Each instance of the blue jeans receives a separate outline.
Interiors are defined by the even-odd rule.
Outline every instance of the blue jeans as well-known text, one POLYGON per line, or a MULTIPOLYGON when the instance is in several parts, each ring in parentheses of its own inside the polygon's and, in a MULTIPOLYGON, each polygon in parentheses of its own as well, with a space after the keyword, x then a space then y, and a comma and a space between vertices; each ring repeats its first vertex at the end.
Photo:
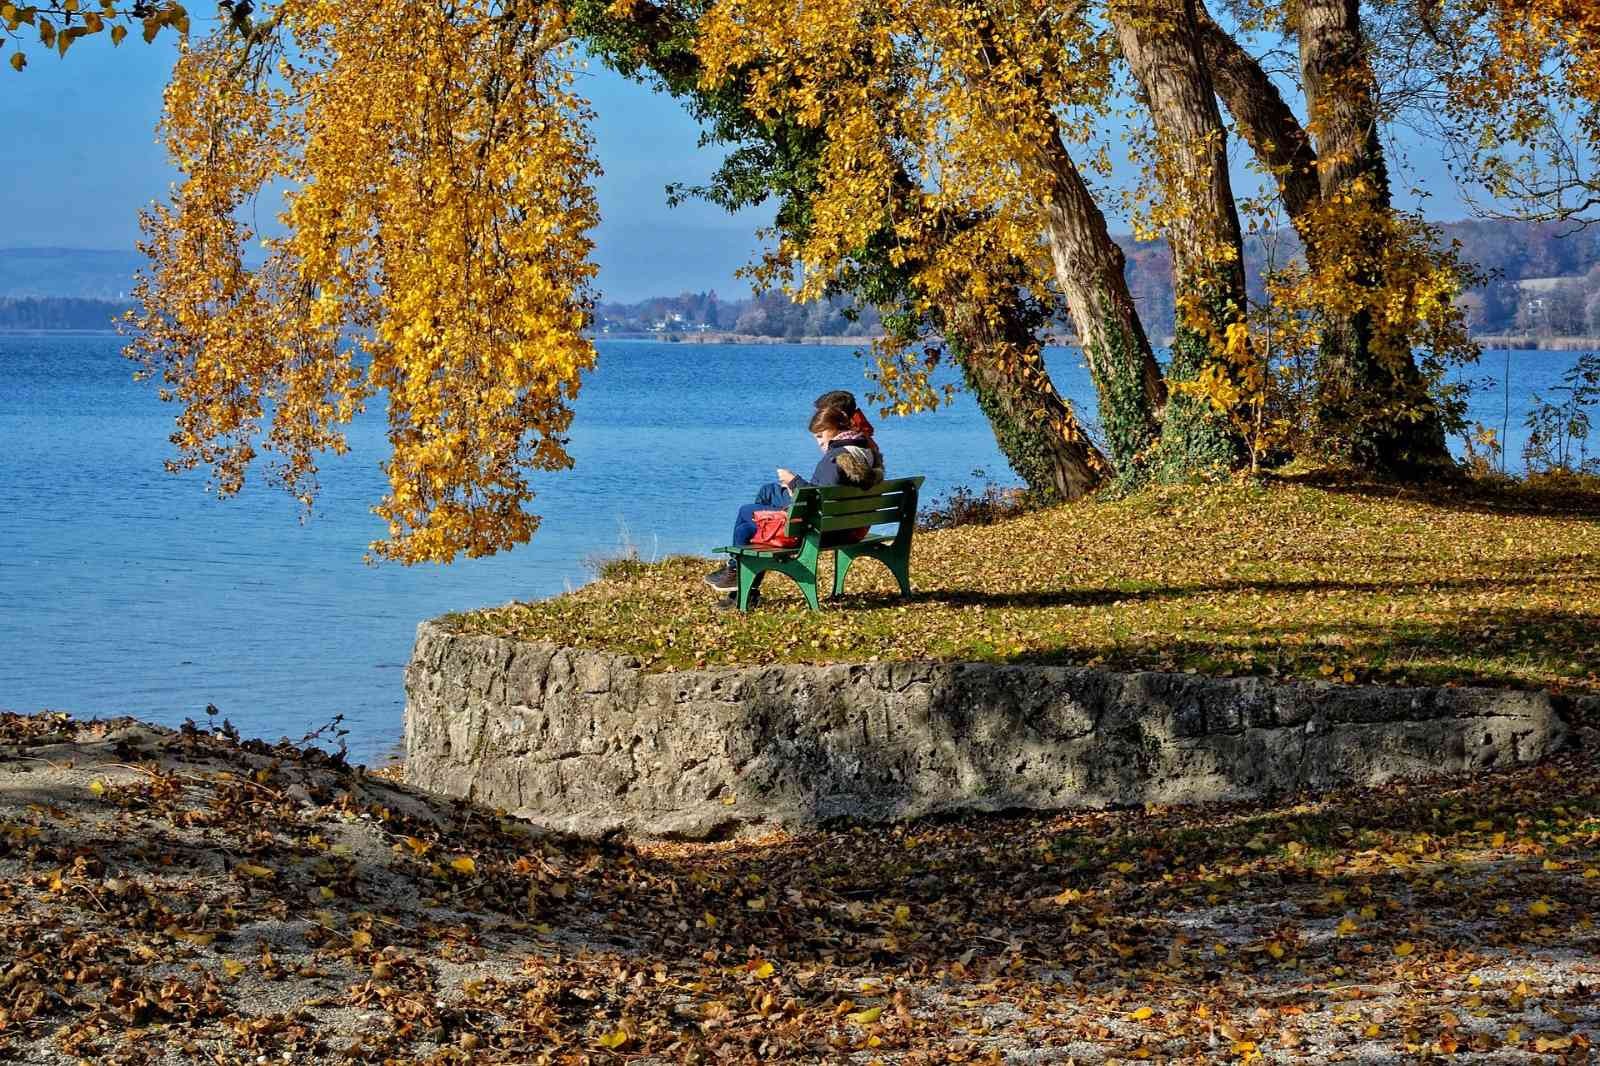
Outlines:
POLYGON ((753 516, 757 510, 786 510, 792 501, 792 494, 779 483, 772 482, 762 486, 755 496, 755 502, 741 506, 738 512, 731 543, 735 546, 750 544, 757 529, 753 516))

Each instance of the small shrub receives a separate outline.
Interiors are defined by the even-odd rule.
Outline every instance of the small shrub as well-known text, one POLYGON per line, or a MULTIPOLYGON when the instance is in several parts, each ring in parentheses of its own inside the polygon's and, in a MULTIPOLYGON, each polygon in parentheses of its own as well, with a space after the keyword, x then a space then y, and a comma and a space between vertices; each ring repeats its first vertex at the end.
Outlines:
MULTIPOLYGON (((954 486, 945 497, 933 500, 922 511, 918 518, 918 528, 922 530, 950 529, 970 525, 985 525, 1039 509, 1043 504, 1035 495, 1020 487, 1001 487, 989 482, 980 492, 965 485, 954 486)), ((973 471, 974 478, 986 477, 982 469, 973 471)))
POLYGON ((1530 434, 1522 454, 1531 478, 1555 474, 1600 475, 1600 456, 1589 456, 1587 445, 1592 425, 1591 408, 1600 407, 1600 354, 1589 354, 1580 357, 1563 377, 1563 384, 1555 387, 1556 393, 1565 393, 1565 397, 1557 401, 1547 400, 1537 394, 1526 421, 1530 434))
POLYGON ((1503 479, 1503 456, 1504 448, 1495 429, 1475 422, 1470 433, 1463 433, 1463 464, 1469 476, 1480 479, 1503 479))
POLYGON ((645 561, 634 557, 617 557, 598 559, 592 557, 584 562, 598 578, 606 580, 630 578, 639 574, 651 565, 645 561))
POLYGON ((619 520, 618 541, 616 547, 610 550, 596 551, 585 556, 581 562, 585 570, 600 579, 625 579, 634 576, 655 562, 654 553, 649 561, 641 557, 638 544, 634 541, 626 524, 619 520))

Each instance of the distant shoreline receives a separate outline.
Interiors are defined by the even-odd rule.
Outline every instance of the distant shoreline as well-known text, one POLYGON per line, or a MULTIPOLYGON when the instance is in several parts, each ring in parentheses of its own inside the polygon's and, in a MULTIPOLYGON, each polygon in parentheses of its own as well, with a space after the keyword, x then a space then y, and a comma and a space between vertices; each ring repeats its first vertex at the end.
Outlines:
MULTIPOLYGON (((613 341, 697 344, 732 344, 774 346, 782 345, 866 347, 883 338, 876 336, 809 336, 797 338, 743 334, 720 331, 665 333, 628 331, 587 335, 594 341, 613 341)), ((1600 350, 1600 336, 1577 336, 1569 337, 1525 335, 1484 334, 1471 336, 1487 353, 1510 346, 1514 350, 1578 351, 1591 349, 1600 350)), ((0 327, 0 337, 63 336, 119 336, 120 332, 114 329, 29 329, 0 327)), ((1069 335, 1048 337, 1045 342, 1048 347, 1079 347, 1077 339, 1069 335)))
POLYGON ((785 337, 734 333, 726 331, 701 331, 658 332, 648 331, 619 331, 585 334, 593 341, 615 340, 635 342, 640 341, 664 343, 774 345, 790 344, 803 345, 866 346, 881 338, 873 336, 807 336, 793 339, 785 337))
POLYGON ((1513 334, 1509 335, 1473 335, 1472 339, 1484 348, 1486 352, 1510 346, 1514 350, 1536 350, 1573 351, 1587 349, 1600 349, 1600 337, 1595 336, 1549 337, 1513 334))

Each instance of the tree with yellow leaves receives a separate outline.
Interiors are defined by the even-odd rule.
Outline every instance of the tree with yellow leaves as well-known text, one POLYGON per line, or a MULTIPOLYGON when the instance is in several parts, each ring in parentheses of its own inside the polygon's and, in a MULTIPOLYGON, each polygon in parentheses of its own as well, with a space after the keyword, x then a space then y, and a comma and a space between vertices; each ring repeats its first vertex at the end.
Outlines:
MULTIPOLYGON (((780 277, 796 262, 804 272, 796 294, 809 297, 852 278, 866 248, 879 243, 891 266, 907 271, 912 319, 971 303, 975 321, 991 320, 1005 293, 1020 289, 1064 294, 1101 394, 1101 416, 1113 462, 1125 472, 1138 468, 1155 435, 1156 411, 1166 400, 1162 378, 1123 277, 1124 261, 1069 146, 1084 143, 1095 119, 1104 114, 1112 50, 1106 33, 1045 3, 994 22, 978 5, 927 3, 860 5, 843 2, 798 6, 772 0, 714 4, 699 21, 695 44, 707 89, 736 83, 744 106, 763 124, 790 123, 823 131, 803 226, 786 229, 767 266, 780 277)), ((906 409, 928 405, 929 350, 892 335, 879 360, 879 378, 891 400, 906 409)))
POLYGON ((320 452, 345 450, 343 427, 376 395, 386 399, 392 454, 385 464, 390 489, 376 509, 389 523, 390 538, 373 546, 379 555, 409 562, 491 553, 527 539, 539 520, 527 512, 529 471, 570 466, 563 438, 593 345, 584 337, 593 271, 586 232, 596 221, 585 104, 571 92, 564 10, 537 0, 352 5, 318 0, 283 0, 262 23, 229 27, 185 48, 168 87, 162 133, 184 179, 168 203, 145 214, 143 249, 152 260, 135 293, 142 305, 131 350, 163 384, 163 395, 180 403, 176 467, 210 466, 220 491, 235 492, 259 445, 277 456, 276 479, 310 505, 320 452), (265 239, 266 262, 250 267, 246 250, 257 238, 240 209, 272 182, 288 183, 283 236, 265 239))
MULTIPOLYGON (((941 358, 954 361, 990 422, 1013 469, 1041 496, 1072 500, 1098 487, 1111 469, 1053 384, 1043 362, 1041 331, 1054 315, 1051 293, 1027 293, 1022 265, 1000 263, 973 286, 945 285, 945 299, 923 287, 904 246, 883 222, 896 208, 881 213, 877 230, 848 252, 848 267, 823 282, 822 291, 878 306, 893 340, 880 363, 881 399, 901 412, 938 405, 943 395, 929 386, 929 372, 941 358)), ((822 166, 831 131, 796 115, 759 116, 745 106, 747 77, 764 77, 754 66, 709 84, 695 47, 706 5, 695 2, 574 0, 574 27, 591 51, 625 76, 649 80, 684 100, 717 139, 735 147, 710 186, 692 191, 732 210, 777 197, 777 230, 791 239, 813 229, 817 170, 822 166)), ((971 240, 983 216, 948 212, 932 222, 932 243, 952 245, 971 240)), ((913 177, 898 163, 882 188, 905 209, 920 210, 921 194, 913 177)), ((767 278, 788 278, 791 266, 782 243, 764 263, 767 278)))
MULTIPOLYGON (((1125 478, 1180 477, 1229 469, 1245 459, 1233 413, 1269 382, 1247 324, 1240 223, 1227 167, 1227 136, 1218 97, 1278 183, 1309 256, 1298 282, 1278 290, 1319 322, 1319 382, 1315 439, 1334 459, 1385 472, 1416 472, 1447 461, 1440 419, 1411 351, 1419 339, 1453 357, 1466 346, 1450 300, 1458 273, 1450 257, 1429 247, 1427 231, 1391 207, 1354 3, 1263 5, 1260 28, 1298 38, 1303 58, 1297 86, 1308 98, 1312 118, 1298 122, 1263 68, 1193 0, 1178 4, 862 4, 841 0, 798 6, 771 0, 723 0, 701 19, 697 49, 712 78, 747 80, 746 103, 761 119, 811 123, 828 133, 806 231, 788 234, 777 258, 804 265, 804 294, 850 272, 855 251, 889 206, 896 247, 928 299, 981 289, 985 274, 1024 263, 1029 291, 1053 290, 1065 297, 1100 395, 1100 413, 1114 461, 1125 478), (1079 160, 1100 162, 1109 150, 1104 127, 1122 76, 1128 78, 1150 134, 1148 194, 1141 207, 1148 232, 1170 239, 1181 310, 1172 359, 1163 378, 1122 278, 1122 258, 1079 160), (948 216, 983 219, 961 243, 932 238, 948 216), (917 201, 891 198, 898 167, 916 175, 917 201)), ((889 380, 921 385, 918 367, 885 366, 889 380)))
POLYGON ((1298 0, 1294 3, 1251 3, 1236 21, 1244 32, 1289 39, 1297 48, 1298 66, 1290 85, 1305 101, 1305 119, 1298 118, 1261 62, 1195 0, 1199 41, 1218 96, 1261 169, 1274 180, 1279 200, 1305 250, 1305 263, 1277 284, 1272 299, 1315 321, 1318 350, 1315 397, 1310 428, 1330 459, 1389 474, 1427 472, 1448 462, 1441 417, 1428 387, 1446 363, 1475 357, 1454 302, 1466 274, 1449 250, 1436 249, 1436 234, 1417 217, 1395 211, 1380 133, 1387 115, 1380 106, 1372 43, 1367 38, 1358 0, 1298 0), (1424 350, 1428 365, 1419 369, 1413 351, 1424 350))
MULTIPOLYGON (((36 37, 39 45, 64 57, 77 40, 103 33, 117 46, 127 37, 130 26, 137 25, 145 42, 151 42, 164 30, 170 29, 180 35, 188 35, 190 22, 187 10, 174 0, 136 0, 132 3, 118 3, 114 0, 93 0, 86 4, 76 0, 55 0, 44 4, 0 3, 0 46, 9 41, 14 43, 7 61, 13 70, 20 72, 26 68, 30 35, 36 37)), ((223 3, 223 10, 231 15, 233 4, 223 3)), ((243 15, 248 18, 248 4, 243 15)))
POLYGON ((413 562, 500 550, 532 534, 527 474, 568 464, 561 440, 592 348, 584 336, 592 275, 585 232, 595 221, 585 107, 566 74, 575 35, 623 72, 660 79, 736 149, 708 194, 730 206, 779 195, 778 243, 758 269, 802 298, 843 292, 882 307, 890 331, 877 360, 884 404, 904 412, 939 403, 931 372, 953 357, 1029 482, 1071 499, 1115 473, 1125 481, 1215 474, 1258 459, 1274 369, 1244 289, 1241 225, 1227 164, 1231 136, 1250 147, 1305 246, 1305 261, 1274 279, 1272 315, 1316 351, 1317 387, 1308 422, 1283 440, 1371 470, 1416 473, 1445 458, 1440 418, 1413 347, 1452 355, 1468 349, 1451 301, 1461 273, 1417 220, 1393 210, 1377 128, 1387 117, 1355 0, 1234 3, 1228 29, 1199 3, 899 0, 659 0, 409 3, 356 12, 331 3, 284 0, 259 10, 237 3, 216 33, 185 48, 169 90, 163 132, 185 182, 145 219, 150 258, 132 350, 180 404, 177 466, 209 465, 221 491, 235 491, 258 446, 278 455, 277 479, 309 502, 319 452, 344 449, 342 427, 369 400, 385 397, 393 444, 381 555, 413 562), (1170 241, 1181 307, 1172 357, 1163 369, 1134 301, 1103 202, 1117 124, 1129 119, 1148 136, 1148 180, 1133 206, 1141 227, 1170 241), (1108 456, 1096 449, 1050 381, 1041 356, 1042 329, 1064 303, 1094 377, 1108 456), (265 264, 246 266, 254 234, 240 209, 270 183, 288 186, 283 236, 267 240, 265 264), (1295 43, 1300 60, 1286 87, 1306 100, 1300 120, 1251 44, 1277 35, 1295 43))

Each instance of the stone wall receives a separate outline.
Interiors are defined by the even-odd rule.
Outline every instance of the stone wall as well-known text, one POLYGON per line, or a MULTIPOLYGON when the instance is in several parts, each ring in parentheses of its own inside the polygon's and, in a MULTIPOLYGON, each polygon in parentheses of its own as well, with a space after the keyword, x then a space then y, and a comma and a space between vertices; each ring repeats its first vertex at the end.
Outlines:
POLYGON ((1039 809, 1256 798, 1284 792, 1516 765, 1540 759, 1560 745, 1569 731, 1553 699, 1544 693, 1478 689, 1398 689, 1021 665, 909 663, 758 667, 652 674, 619 655, 483 636, 461 636, 424 622, 406 673, 406 758, 410 782, 516 812, 550 828, 582 833, 706 837, 764 824, 806 824, 843 816, 882 821, 950 810, 1039 809))

